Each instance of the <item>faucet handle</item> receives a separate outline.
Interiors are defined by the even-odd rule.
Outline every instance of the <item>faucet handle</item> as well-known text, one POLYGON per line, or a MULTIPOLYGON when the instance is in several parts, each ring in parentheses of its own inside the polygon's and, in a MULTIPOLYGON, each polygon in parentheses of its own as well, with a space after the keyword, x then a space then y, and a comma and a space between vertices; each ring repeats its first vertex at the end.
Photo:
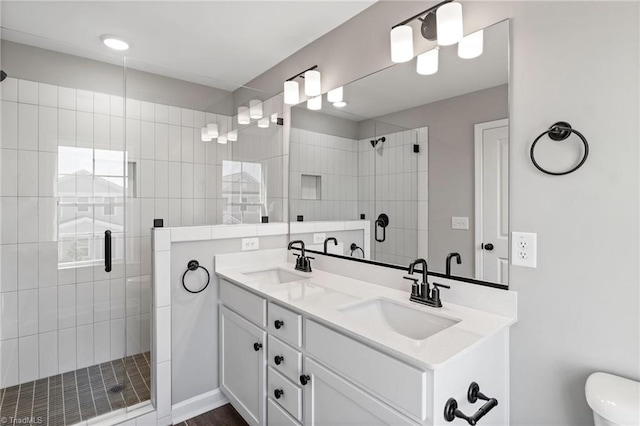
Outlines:
POLYGON ((417 284, 419 280, 417 280, 419 279, 412 276, 403 276, 403 280, 404 279, 412 281, 417 284))
POLYGON ((435 287, 450 289, 451 287, 448 285, 447 285, 436 283, 435 282, 431 284, 435 287))

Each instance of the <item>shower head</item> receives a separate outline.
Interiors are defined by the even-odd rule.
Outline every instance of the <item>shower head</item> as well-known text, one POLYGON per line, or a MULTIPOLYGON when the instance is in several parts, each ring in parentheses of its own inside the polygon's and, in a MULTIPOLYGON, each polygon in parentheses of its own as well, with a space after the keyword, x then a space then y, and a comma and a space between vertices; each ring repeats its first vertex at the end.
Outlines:
POLYGON ((377 139, 372 139, 370 142, 372 146, 373 147, 375 148, 379 142, 380 142, 384 143, 386 140, 386 136, 385 138, 384 136, 377 139))
POLYGON ((0 71, 0 82, 5 80, 7 76, 7 73, 5 71, 1 70, 0 71))

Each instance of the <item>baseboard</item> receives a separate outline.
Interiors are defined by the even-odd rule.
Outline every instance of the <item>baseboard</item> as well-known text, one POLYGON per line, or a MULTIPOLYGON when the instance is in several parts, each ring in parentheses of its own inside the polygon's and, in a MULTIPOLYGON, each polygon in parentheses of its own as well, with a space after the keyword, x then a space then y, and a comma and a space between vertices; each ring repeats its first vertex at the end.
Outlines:
POLYGON ((218 389, 214 390, 194 397, 173 405, 172 408, 172 415, 173 423, 176 424, 194 417, 219 407, 228 403, 228 400, 224 394, 218 389))

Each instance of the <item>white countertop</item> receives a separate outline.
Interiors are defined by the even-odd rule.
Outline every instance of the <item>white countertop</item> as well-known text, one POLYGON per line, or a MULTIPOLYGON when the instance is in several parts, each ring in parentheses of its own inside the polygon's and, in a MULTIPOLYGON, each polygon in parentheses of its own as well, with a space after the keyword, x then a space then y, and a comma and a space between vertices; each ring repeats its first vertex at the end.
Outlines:
POLYGON ((433 308, 409 301, 409 296, 407 292, 362 281, 316 269, 311 273, 305 273, 294 270, 293 265, 286 263, 259 263, 248 266, 225 268, 224 262, 216 262, 216 273, 220 277, 263 296, 281 305, 297 311, 308 317, 377 348, 416 365, 430 369, 436 369, 491 336, 516 322, 515 318, 495 314, 447 302, 446 294, 442 294, 443 308, 433 308), (386 327, 376 327, 370 317, 349 315, 339 309, 355 302, 375 298, 385 298, 418 310, 422 310, 441 317, 459 320, 457 323, 423 340, 416 340, 397 333, 386 327), (280 284, 264 284, 245 274, 272 268, 283 268, 303 276, 303 280, 280 284))

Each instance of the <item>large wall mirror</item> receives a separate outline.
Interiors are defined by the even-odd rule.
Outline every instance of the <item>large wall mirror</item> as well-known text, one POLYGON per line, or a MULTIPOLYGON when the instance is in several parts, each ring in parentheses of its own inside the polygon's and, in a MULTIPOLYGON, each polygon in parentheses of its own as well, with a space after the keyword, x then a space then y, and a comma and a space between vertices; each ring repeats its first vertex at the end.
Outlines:
POLYGON ((471 59, 460 59, 456 45, 438 48, 437 72, 426 76, 416 73, 416 60, 395 65, 343 86, 343 104, 330 104, 324 96, 321 110, 310 110, 306 102, 291 108, 289 201, 292 239, 303 239, 310 249, 344 256, 404 266, 420 256, 428 261, 429 271, 498 284, 508 284, 509 165, 509 21, 504 21, 483 30, 483 49, 481 55, 471 59))

